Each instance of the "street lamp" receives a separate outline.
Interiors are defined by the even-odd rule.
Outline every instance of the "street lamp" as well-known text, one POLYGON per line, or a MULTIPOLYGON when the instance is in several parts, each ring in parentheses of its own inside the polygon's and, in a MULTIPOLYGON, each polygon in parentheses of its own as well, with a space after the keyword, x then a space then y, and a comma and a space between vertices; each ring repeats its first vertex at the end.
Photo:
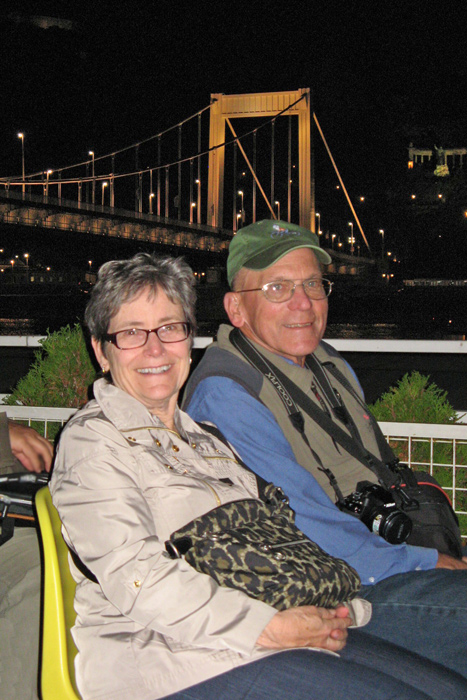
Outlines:
POLYGON ((89 260, 88 262, 89 266, 89 270, 91 273, 92 267, 92 260, 89 260))
POLYGON ((153 212, 153 200, 155 195, 152 191, 149 195, 149 213, 152 214, 153 212))
POLYGON ((196 207, 196 202, 192 201, 190 204, 190 223, 193 223, 193 212, 196 207))
POLYGON ((332 234, 331 237, 331 244, 333 250, 334 248, 334 241, 337 235, 338 234, 332 234))
POLYGON ((24 198, 25 190, 25 162, 24 141, 24 133, 21 132, 16 135, 21 139, 22 149, 22 190, 23 196, 24 198))
POLYGON ((238 193, 238 194, 241 198, 241 209, 240 214, 241 212, 241 217, 242 225, 245 221, 244 208, 244 194, 243 190, 239 190, 238 193))
POLYGON ((280 202, 277 200, 275 200, 275 204, 277 207, 277 217, 279 221, 280 219, 280 202))
POLYGON ((316 212, 315 216, 318 218, 318 235, 321 235, 320 218, 321 216, 319 212, 316 212))
POLYGON ((107 181, 103 181, 102 184, 102 206, 104 206, 104 197, 105 189, 108 185, 108 183, 107 181))
POLYGON ((199 224, 201 221, 201 181, 198 179, 196 179, 195 182, 197 186, 197 223, 199 224))
POLYGON ((53 171, 50 169, 46 171, 46 182, 45 186, 44 191, 45 196, 48 197, 49 187, 49 178, 53 171))
POLYGON ((351 231, 350 241, 351 247, 351 255, 355 254, 354 253, 354 243, 353 226, 353 222, 348 222, 349 227, 350 225, 351 231))
POLYGON ((24 257, 26 260, 26 266, 28 269, 29 265, 29 253, 25 253, 24 256, 24 257))
POLYGON ((384 231, 383 229, 379 229, 379 232, 382 237, 382 244, 381 253, 381 257, 382 263, 384 260, 384 231))
POLYGON ((92 204, 95 204, 95 156, 94 151, 90 150, 88 153, 92 158, 92 204))

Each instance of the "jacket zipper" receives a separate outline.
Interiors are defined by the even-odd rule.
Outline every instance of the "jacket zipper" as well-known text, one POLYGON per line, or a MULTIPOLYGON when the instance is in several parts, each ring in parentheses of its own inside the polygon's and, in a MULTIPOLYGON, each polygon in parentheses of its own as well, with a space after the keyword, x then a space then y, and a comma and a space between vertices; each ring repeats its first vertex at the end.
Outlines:
POLYGON ((203 479, 200 479, 209 489, 212 493, 215 499, 218 506, 222 505, 221 504, 221 499, 212 485, 203 479))

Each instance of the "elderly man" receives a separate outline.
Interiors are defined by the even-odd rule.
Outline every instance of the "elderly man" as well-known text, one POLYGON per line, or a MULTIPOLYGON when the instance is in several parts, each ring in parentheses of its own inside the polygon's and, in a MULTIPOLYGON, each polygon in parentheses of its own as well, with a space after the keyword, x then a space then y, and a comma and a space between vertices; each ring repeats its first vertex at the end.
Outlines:
POLYGON ((357 518, 337 508, 333 475, 344 497, 353 491, 360 480, 377 481, 374 474, 341 446, 304 411, 291 410, 289 399, 277 391, 276 369, 300 388, 325 415, 373 454, 381 454, 369 417, 359 396, 361 390, 353 371, 330 345, 322 341, 326 326, 330 283, 323 279, 321 265, 332 261, 312 232, 297 225, 265 220, 240 229, 230 245, 227 270, 231 291, 225 295, 224 305, 232 326, 221 325, 216 343, 209 347, 187 386, 184 408, 197 420, 215 423, 249 466, 261 476, 283 487, 295 512, 297 525, 326 551, 349 562, 360 573, 363 596, 373 603, 373 617, 367 631, 455 669, 467 677, 467 656, 464 651, 467 634, 467 562, 427 548, 390 543, 375 535, 357 518), (331 361, 344 376, 341 381, 328 371, 325 364, 331 361), (245 343, 253 364, 244 356, 245 343))

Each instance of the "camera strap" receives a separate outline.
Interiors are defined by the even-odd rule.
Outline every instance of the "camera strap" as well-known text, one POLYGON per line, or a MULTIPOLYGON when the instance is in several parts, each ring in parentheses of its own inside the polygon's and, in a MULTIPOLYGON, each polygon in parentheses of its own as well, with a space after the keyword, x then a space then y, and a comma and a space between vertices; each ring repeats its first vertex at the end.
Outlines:
MULTIPOLYGON (((236 327, 230 333, 229 337, 230 341, 249 362, 254 367, 269 380, 279 396, 288 415, 290 421, 295 430, 299 433, 316 461, 319 470, 326 474, 339 502, 343 501, 343 496, 335 476, 331 470, 323 465, 321 458, 311 446, 305 432, 303 415, 290 392, 291 382, 271 363, 270 363, 236 327)), ((327 415, 310 401, 314 409, 320 414, 327 415)), ((331 418, 327 419, 332 423, 331 418)))
MULTIPOLYGON (((337 483, 337 479, 329 468, 324 467, 320 458, 310 445, 304 430, 304 420, 300 410, 300 406, 310 418, 351 455, 372 471, 377 477, 380 483, 388 487, 397 486, 400 480, 399 476, 392 471, 387 464, 364 447, 359 435, 357 440, 354 435, 350 435, 338 425, 334 421, 328 413, 317 406, 306 394, 274 365, 262 355, 246 337, 237 328, 232 330, 229 336, 230 341, 239 352, 259 371, 268 379, 282 400, 294 428, 298 431, 309 448, 318 464, 318 468, 326 474, 336 494, 339 503, 344 499, 337 483)), ((395 456, 383 436, 378 425, 378 430, 381 434, 385 447, 381 454, 391 456, 390 463, 397 463, 395 456)), ((359 403, 363 404, 367 413, 371 415, 365 405, 360 398, 359 403)), ((343 400, 339 397, 340 406, 344 406, 343 400)), ((378 447, 383 447, 379 440, 377 434, 378 447)), ((346 378, 342 385, 348 384, 346 378)), ((312 356, 307 356, 308 362, 312 356)), ((312 359, 312 365, 317 365, 312 359)), ((347 423, 349 431, 353 432, 347 423)), ((344 412, 349 413, 347 407, 344 412)), ((341 377, 335 377, 341 381, 341 377)), ((313 358, 321 365, 318 360, 313 358)))

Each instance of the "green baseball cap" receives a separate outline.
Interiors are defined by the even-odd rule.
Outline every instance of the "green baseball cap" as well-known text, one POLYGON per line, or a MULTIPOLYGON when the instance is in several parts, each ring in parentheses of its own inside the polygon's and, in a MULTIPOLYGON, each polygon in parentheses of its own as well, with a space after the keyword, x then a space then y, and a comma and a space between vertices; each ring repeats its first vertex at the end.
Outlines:
POLYGON ((328 265, 332 260, 328 253, 320 248, 318 236, 306 228, 279 220, 261 220, 239 230, 230 243, 227 264, 227 276, 230 287, 235 276, 242 267, 254 270, 262 270, 268 268, 285 255, 293 250, 301 248, 311 248, 319 261, 328 265))

